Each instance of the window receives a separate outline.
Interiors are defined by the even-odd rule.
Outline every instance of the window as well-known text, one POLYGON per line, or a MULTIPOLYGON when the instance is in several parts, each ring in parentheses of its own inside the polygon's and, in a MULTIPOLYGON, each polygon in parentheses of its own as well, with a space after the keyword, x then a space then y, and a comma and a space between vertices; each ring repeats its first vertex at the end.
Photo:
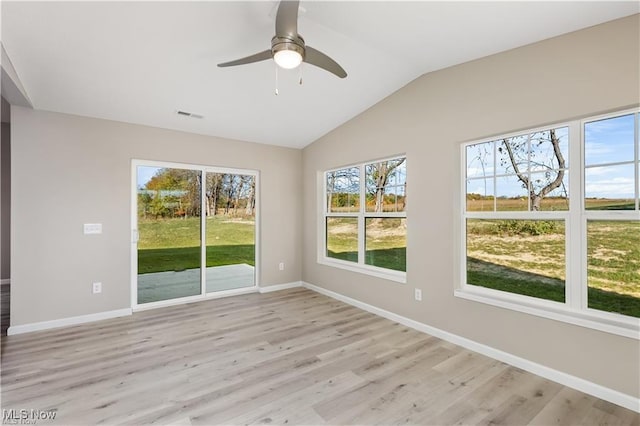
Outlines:
POLYGON ((466 204, 466 230, 467 264, 466 283, 528 296, 561 302, 565 301, 565 275, 566 265, 565 242, 567 211, 569 207, 568 184, 568 127, 562 126, 466 146, 465 150, 467 163, 466 204))
POLYGON ((640 175, 639 112, 635 111, 595 118, 464 144, 462 245, 463 249, 462 283, 456 295, 542 315, 566 320, 637 337, 640 313, 640 224, 639 187, 640 175))
POLYGON ((323 245, 319 258, 320 262, 376 275, 404 282, 406 269, 406 157, 397 157, 324 172, 323 245))
POLYGON ((586 221, 587 283, 587 307, 594 309, 640 317, 640 218, 638 201, 640 164, 639 157, 638 113, 586 121, 584 125, 584 165, 585 187, 583 208, 586 221))

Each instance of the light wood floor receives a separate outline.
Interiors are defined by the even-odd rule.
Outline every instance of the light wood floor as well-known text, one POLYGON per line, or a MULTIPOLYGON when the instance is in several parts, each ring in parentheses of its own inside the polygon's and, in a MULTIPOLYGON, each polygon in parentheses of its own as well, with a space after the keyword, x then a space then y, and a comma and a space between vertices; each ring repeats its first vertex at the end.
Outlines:
POLYGON ((563 386, 302 288, 272 293, 245 295, 137 313, 132 316, 74 327, 2 338, 2 408, 57 410, 56 424, 174 424, 183 425, 238 424, 466 424, 531 424, 550 425, 589 424, 640 424, 639 414, 563 386))
POLYGON ((2 284, 0 287, 0 335, 4 336, 9 326, 10 312, 10 284, 2 284))

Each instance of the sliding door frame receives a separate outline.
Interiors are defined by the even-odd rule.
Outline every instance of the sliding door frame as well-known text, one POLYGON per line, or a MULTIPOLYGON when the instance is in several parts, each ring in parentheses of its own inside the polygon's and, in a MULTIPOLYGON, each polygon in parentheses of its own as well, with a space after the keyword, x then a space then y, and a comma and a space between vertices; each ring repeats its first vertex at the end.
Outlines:
POLYGON ((258 170, 234 168, 150 160, 132 159, 131 164, 131 196, 130 257, 131 261, 130 284, 131 289, 130 298, 132 310, 137 311, 211 299, 255 292, 259 289, 260 265, 260 178, 258 170), (201 175, 200 208, 201 255, 200 270, 200 294, 141 304, 138 303, 138 217, 137 170, 138 166, 181 169, 199 171, 201 175), (206 173, 221 173, 253 176, 255 180, 255 215, 254 238, 254 282, 253 286, 210 293, 206 293, 206 214, 203 209, 206 204, 206 173))

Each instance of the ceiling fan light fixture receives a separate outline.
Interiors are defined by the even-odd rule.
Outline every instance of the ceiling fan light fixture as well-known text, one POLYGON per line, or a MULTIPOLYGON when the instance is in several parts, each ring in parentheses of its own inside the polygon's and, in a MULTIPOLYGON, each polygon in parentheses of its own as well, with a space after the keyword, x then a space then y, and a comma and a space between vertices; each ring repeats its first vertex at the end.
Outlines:
POLYGON ((293 69, 299 66, 303 60, 302 56, 299 52, 292 50, 279 50, 274 55, 274 60, 279 67, 286 69, 293 69))
POLYGON ((273 58, 277 65, 285 69, 292 69, 298 67, 304 60, 305 53, 304 40, 301 36, 291 37, 281 37, 275 36, 272 40, 272 52, 273 58))

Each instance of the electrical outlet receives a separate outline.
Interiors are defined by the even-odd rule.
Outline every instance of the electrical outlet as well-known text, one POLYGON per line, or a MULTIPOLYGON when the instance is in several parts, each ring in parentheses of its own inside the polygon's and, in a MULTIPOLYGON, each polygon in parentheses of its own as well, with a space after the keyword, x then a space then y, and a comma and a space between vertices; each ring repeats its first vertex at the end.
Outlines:
POLYGON ((102 283, 100 282, 94 282, 92 285, 92 293, 94 294, 98 294, 102 292, 102 283))
POLYGON ((415 288, 414 296, 416 301, 422 301, 422 290, 417 288, 415 288))
POLYGON ((285 269, 285 265, 284 262, 280 262, 279 265, 279 270, 282 271, 285 269))

